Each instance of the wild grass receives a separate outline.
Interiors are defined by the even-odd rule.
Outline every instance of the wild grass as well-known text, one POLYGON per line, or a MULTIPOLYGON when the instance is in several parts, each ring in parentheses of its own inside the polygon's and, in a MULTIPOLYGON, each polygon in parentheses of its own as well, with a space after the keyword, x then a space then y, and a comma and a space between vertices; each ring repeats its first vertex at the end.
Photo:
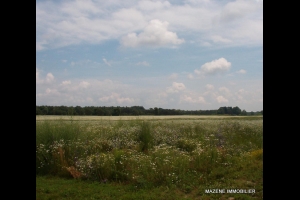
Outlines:
POLYGON ((38 120, 36 126, 36 176, 49 175, 85 181, 92 181, 103 183, 130 185, 136 190, 140 190, 166 187, 175 191, 179 191, 193 199, 200 198, 229 198, 231 194, 206 194, 204 189, 218 188, 223 189, 255 189, 255 194, 233 194, 236 199, 262 198, 262 181, 263 137, 262 118, 241 118, 237 118, 197 119, 193 118, 188 120, 180 118, 159 119, 103 120, 81 120, 66 119, 38 120))

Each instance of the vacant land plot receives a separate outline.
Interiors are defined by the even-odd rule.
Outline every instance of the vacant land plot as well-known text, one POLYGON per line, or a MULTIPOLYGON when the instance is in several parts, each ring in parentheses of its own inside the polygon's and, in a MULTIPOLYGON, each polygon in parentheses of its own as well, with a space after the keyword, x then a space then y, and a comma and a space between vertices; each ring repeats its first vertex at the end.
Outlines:
POLYGON ((218 115, 220 116, 211 115, 213 116, 201 115, 180 115, 160 116, 72 116, 52 115, 36 115, 36 120, 38 121, 51 120, 74 120, 79 121, 77 120, 88 121, 115 120, 161 120, 163 119, 168 120, 172 120, 172 119, 176 120, 181 119, 185 120, 198 119, 245 119, 249 120, 254 119, 262 119, 262 116, 226 116, 218 115))
POLYGON ((38 177, 48 175, 79 180, 93 181, 102 184, 106 183, 130 186, 136 192, 148 190, 152 191, 158 188, 167 188, 179 195, 184 195, 192 199, 227 199, 231 197, 242 199, 262 198, 262 189, 263 121, 262 116, 247 116, 243 117, 237 116, 71 116, 36 116, 36 172, 38 177))

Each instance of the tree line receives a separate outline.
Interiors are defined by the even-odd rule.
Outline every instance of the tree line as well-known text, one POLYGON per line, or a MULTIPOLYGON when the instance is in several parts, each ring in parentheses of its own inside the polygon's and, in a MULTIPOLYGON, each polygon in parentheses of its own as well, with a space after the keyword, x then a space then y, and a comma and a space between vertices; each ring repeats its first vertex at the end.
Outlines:
POLYGON ((157 108, 157 107, 146 109, 142 106, 133 106, 129 107, 111 106, 110 107, 104 106, 87 106, 83 107, 79 106, 50 106, 44 105, 40 106, 36 105, 36 115, 80 115, 103 116, 128 116, 151 115, 262 115, 264 111, 249 112, 242 110, 237 106, 233 107, 221 107, 216 110, 191 110, 169 109, 157 108))

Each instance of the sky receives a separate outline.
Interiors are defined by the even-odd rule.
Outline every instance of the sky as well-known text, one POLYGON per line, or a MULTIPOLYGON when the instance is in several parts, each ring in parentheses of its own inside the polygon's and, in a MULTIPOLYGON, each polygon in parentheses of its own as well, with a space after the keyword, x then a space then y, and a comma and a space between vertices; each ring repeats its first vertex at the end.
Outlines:
POLYGON ((100 0, 66 0, 62 1, 54 0, 36 0, 36 105, 61 106, 142 106, 146 109, 157 107, 167 109, 194 110, 213 110, 223 107, 238 107, 249 112, 263 110, 263 0, 112 0, 108 1, 100 0))

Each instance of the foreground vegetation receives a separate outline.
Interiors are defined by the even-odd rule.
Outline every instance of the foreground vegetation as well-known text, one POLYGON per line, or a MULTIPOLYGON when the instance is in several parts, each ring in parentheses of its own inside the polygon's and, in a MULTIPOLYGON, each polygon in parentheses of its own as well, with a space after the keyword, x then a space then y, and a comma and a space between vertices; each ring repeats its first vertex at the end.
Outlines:
POLYGON ((262 142, 263 138, 262 117, 220 117, 216 118, 206 117, 196 118, 181 116, 181 118, 157 118, 153 117, 135 118, 76 118, 72 117, 64 118, 37 118, 36 129, 36 161, 37 199, 115 199, 114 195, 118 195, 118 199, 227 199, 231 197, 238 199, 262 199, 262 157, 263 149, 262 142), (205 193, 209 189, 255 189, 255 193, 205 193), (58 190, 54 188, 65 184, 69 187, 58 190))

